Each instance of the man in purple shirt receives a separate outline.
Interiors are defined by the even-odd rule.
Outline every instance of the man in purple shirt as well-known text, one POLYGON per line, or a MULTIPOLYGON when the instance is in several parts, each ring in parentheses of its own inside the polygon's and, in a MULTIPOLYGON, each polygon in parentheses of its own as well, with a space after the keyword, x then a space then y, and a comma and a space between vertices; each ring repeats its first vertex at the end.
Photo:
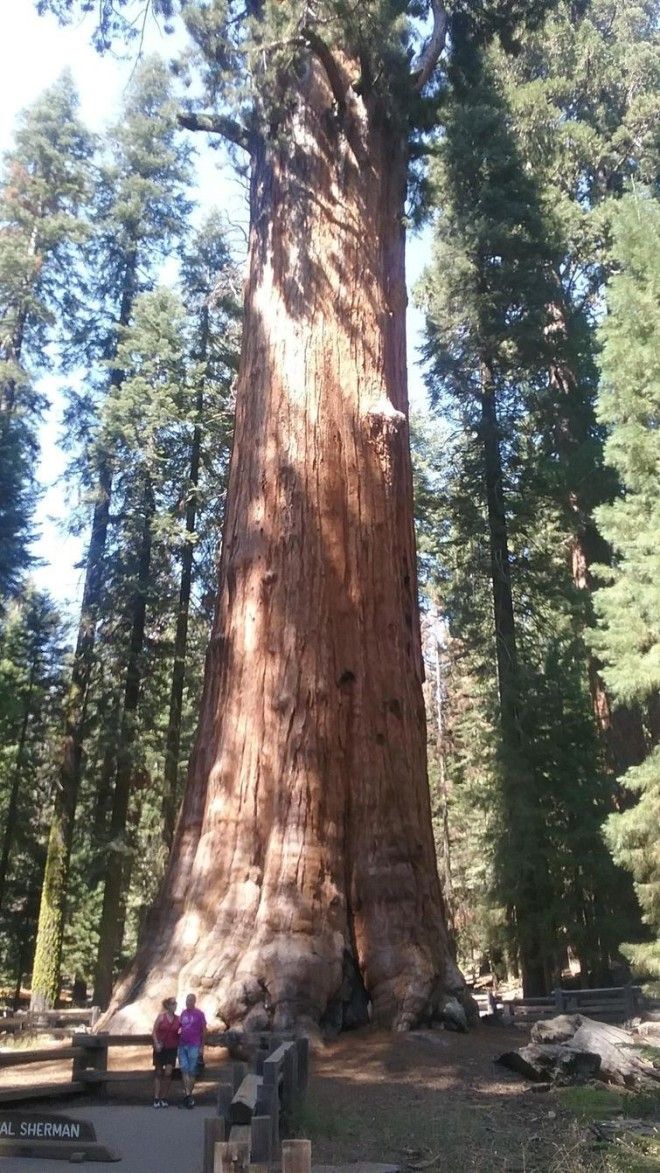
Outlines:
POLYGON ((204 1013, 196 1007, 196 997, 193 993, 186 996, 186 1007, 180 1015, 180 1027, 178 1056, 184 1089, 184 1098, 182 1106, 193 1109, 195 1102, 193 1096, 193 1091, 200 1061, 203 1055, 206 1030, 206 1021, 204 1013))

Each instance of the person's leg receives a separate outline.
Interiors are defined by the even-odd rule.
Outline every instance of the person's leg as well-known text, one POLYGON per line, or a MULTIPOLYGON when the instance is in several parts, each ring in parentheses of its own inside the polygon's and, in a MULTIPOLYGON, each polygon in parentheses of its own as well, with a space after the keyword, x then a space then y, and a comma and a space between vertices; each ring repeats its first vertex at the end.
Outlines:
POLYGON ((160 1095, 161 1105, 163 1104, 167 1105, 169 1100, 169 1094, 173 1070, 172 1063, 163 1066, 160 1084, 160 1095))
POLYGON ((200 1049, 196 1047, 189 1049, 189 1079, 188 1102, 188 1107, 194 1107, 194 1102, 193 1093, 196 1080, 200 1049))
POLYGON ((180 1047, 178 1052, 179 1066, 181 1071, 184 1096, 184 1104, 189 1096, 189 1080, 190 1076, 189 1049, 186 1047, 180 1047))
POLYGON ((154 1076, 154 1107, 160 1107, 161 1085, 161 1068, 156 1065, 154 1076))

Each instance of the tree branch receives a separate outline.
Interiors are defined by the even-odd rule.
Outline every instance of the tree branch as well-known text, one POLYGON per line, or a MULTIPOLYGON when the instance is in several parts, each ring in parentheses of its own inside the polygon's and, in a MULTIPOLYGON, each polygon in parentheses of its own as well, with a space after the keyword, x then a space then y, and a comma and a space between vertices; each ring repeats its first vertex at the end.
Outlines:
POLYGON ((195 113, 184 111, 180 111, 177 116, 177 122, 182 128, 194 131, 201 131, 212 134, 218 134, 238 146, 246 150, 250 150, 250 135, 245 127, 229 117, 213 113, 195 113))
POLYGON ((309 27, 305 27, 300 33, 309 47, 324 67, 334 98, 341 106, 345 105, 350 87, 350 83, 328 46, 318 34, 309 27))
POLYGON ((411 74, 413 85, 416 91, 421 91, 430 78, 433 72, 445 45, 448 21, 446 10, 441 0, 431 0, 431 8, 433 16, 433 30, 419 57, 418 61, 411 74))

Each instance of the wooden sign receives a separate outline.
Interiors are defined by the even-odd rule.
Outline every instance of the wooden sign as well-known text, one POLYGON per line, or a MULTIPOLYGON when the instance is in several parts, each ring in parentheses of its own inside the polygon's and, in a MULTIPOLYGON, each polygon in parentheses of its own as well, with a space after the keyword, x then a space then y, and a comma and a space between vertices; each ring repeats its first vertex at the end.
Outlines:
POLYGON ((58 1114, 39 1112, 23 1112, 11 1111, 0 1113, 0 1157, 34 1157, 51 1160, 65 1160, 69 1162, 99 1162, 120 1161, 120 1156, 97 1141, 94 1127, 90 1122, 58 1114))
POLYGON ((40 1140, 97 1141, 94 1126, 88 1122, 57 1114, 34 1112, 2 1112, 0 1116, 0 1140, 25 1140, 36 1141, 40 1140))

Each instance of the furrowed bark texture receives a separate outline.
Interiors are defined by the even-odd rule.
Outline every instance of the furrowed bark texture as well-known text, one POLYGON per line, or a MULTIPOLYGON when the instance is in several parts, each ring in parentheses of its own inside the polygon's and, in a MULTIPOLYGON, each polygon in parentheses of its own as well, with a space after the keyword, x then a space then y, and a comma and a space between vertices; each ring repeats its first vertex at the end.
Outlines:
POLYGON ((200 727, 168 872, 143 945, 104 1019, 123 1029, 143 1029, 166 991, 194 989, 209 1016, 232 1026, 285 1028, 295 1023, 346 1023, 345 1005, 368 995, 376 1021, 405 1028, 439 1010, 448 990, 460 992, 465 986, 451 958, 434 855, 428 792, 407 415, 403 214, 406 168, 404 145, 366 100, 353 95, 339 111, 320 63, 312 62, 279 140, 255 146, 252 160, 250 261, 242 358, 216 620, 208 655, 200 727))

